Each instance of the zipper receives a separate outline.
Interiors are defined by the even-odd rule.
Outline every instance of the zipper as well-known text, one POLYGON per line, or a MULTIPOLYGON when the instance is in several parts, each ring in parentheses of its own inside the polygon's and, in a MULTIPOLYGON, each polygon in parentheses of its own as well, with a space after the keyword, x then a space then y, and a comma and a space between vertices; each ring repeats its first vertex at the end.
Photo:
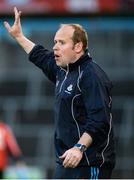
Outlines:
POLYGON ((60 93, 62 89, 64 83, 67 78, 67 76, 69 72, 69 65, 67 63, 67 69, 65 77, 61 84, 59 92, 60 93))

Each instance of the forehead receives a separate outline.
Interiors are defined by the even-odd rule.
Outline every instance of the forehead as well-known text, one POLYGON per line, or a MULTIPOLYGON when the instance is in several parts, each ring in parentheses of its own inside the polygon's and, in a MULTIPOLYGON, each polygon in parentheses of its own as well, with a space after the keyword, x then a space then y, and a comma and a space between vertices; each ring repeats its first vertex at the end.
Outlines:
POLYGON ((68 38, 72 38, 74 31, 73 27, 65 25, 63 26, 57 31, 55 35, 55 39, 59 39, 63 38, 64 39, 68 38))

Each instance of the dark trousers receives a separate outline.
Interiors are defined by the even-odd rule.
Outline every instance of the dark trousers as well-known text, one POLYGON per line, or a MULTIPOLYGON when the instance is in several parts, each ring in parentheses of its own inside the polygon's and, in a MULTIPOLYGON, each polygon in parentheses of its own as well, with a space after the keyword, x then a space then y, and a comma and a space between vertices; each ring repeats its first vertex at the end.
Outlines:
POLYGON ((59 165, 57 165, 56 168, 54 176, 54 179, 91 179, 95 180, 100 179, 109 179, 111 178, 112 170, 114 169, 110 168, 108 168, 101 166, 103 167, 98 167, 92 166, 94 167, 87 166, 72 168, 64 168, 63 166, 59 165))

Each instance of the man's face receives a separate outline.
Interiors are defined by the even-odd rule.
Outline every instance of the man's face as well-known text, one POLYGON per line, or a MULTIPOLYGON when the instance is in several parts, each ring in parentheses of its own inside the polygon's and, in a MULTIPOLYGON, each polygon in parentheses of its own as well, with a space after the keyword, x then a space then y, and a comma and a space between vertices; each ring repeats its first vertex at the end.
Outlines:
POLYGON ((62 27, 57 31, 57 32, 54 39, 55 44, 53 48, 55 57, 56 64, 59 66, 64 67, 68 64, 75 60, 76 58, 76 54, 74 46, 75 46, 73 42, 72 38, 74 31, 74 29, 70 26, 66 26, 66 25, 62 27))

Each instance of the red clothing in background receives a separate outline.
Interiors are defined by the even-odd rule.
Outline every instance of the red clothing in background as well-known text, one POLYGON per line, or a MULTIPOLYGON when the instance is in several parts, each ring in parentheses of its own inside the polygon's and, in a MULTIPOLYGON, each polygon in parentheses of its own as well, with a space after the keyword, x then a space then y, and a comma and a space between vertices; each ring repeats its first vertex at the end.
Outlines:
POLYGON ((1 122, 0 123, 0 171, 6 170, 4 169, 6 168, 8 164, 8 160, 9 152, 16 158, 20 157, 21 155, 22 154, 20 149, 12 132, 12 131, 9 126, 1 122))
POLYGON ((108 13, 113 12, 120 12, 120 9, 121 5, 120 0, 98 0, 99 4, 99 11, 101 12, 105 12, 103 13, 110 12, 108 13))

